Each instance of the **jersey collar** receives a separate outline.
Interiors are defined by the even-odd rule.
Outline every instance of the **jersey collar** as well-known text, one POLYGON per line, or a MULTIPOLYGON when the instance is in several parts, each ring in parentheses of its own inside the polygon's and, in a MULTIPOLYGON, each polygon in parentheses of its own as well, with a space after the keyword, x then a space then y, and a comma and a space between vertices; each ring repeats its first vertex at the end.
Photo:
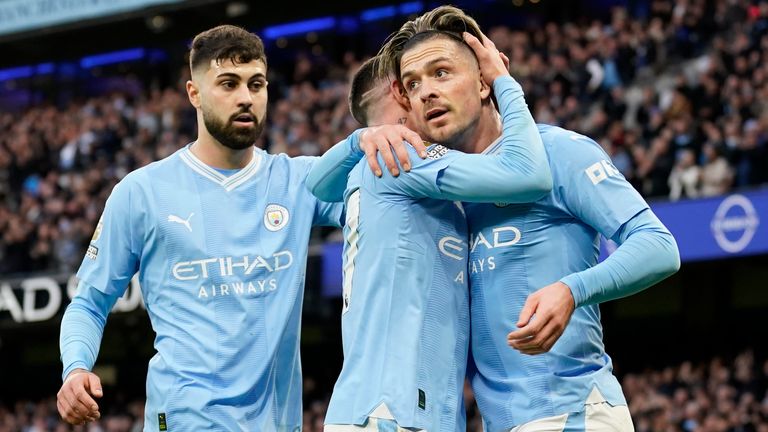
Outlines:
POLYGON ((487 147, 480 153, 483 154, 496 154, 501 146, 502 136, 500 136, 495 140, 487 147))
POLYGON ((244 168, 229 176, 225 175, 204 163, 190 151, 191 144, 185 147, 180 154, 181 159, 191 168, 199 174, 220 185, 228 192, 233 190, 254 176, 259 171, 263 157, 262 153, 255 148, 253 150, 253 156, 250 162, 244 168))

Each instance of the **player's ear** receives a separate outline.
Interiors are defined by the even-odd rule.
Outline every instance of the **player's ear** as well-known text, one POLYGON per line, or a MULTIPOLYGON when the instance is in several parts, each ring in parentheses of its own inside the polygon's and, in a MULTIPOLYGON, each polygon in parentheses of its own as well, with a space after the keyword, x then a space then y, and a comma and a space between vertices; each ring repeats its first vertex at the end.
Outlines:
POLYGON ((410 111, 411 109, 410 102, 408 98, 404 88, 399 80, 391 80, 390 90, 393 96, 400 106, 401 105, 405 110, 410 111))
POLYGON ((200 95, 198 85, 192 80, 188 80, 186 83, 186 89, 189 100, 192 105, 196 108, 200 108, 201 104, 200 99, 200 95))
POLYGON ((492 88, 487 84, 483 78, 482 73, 479 76, 479 81, 481 100, 485 100, 491 96, 492 96, 492 88))

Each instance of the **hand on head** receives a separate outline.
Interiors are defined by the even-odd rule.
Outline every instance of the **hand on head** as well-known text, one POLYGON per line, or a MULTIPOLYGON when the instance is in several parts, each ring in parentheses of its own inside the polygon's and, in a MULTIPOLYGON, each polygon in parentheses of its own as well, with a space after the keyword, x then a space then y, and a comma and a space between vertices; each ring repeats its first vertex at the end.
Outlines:
POLYGON ((482 41, 468 32, 464 32, 463 37, 465 41, 473 50, 478 60, 481 73, 485 82, 491 87, 494 80, 500 76, 505 75, 509 75, 509 60, 507 56, 498 51, 494 43, 482 33, 482 41))

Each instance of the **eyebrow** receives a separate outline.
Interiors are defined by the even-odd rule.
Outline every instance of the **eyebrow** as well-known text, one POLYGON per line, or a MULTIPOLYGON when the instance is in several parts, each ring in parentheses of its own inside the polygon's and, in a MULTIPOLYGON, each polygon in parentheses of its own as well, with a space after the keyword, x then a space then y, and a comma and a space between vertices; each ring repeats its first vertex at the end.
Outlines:
MULTIPOLYGON (((230 72, 225 72, 216 76, 216 79, 227 78, 239 80, 241 79, 241 76, 237 74, 230 72)), ((259 72, 253 75, 249 78, 248 77, 248 81, 255 79, 266 79, 266 77, 264 73, 259 72)))
MULTIPOLYGON (((443 62, 450 62, 449 58, 445 56, 442 56, 429 61, 424 66, 424 68, 429 68, 434 66, 435 64, 443 62)), ((401 76, 401 80, 406 80, 404 79, 415 74, 416 73, 412 70, 408 70, 406 71, 401 73, 402 77, 401 76)))

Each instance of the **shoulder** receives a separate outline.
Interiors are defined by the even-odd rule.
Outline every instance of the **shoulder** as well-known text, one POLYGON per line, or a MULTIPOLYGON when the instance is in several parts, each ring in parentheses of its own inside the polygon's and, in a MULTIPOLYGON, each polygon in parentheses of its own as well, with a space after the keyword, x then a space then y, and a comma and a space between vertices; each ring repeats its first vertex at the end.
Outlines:
POLYGON ((291 157, 284 153, 274 154, 269 153, 263 150, 257 149, 256 155, 261 157, 261 165, 259 169, 268 180, 271 189, 278 190, 283 190, 287 193, 297 193, 301 194, 305 192, 309 196, 314 197, 306 186, 307 178, 313 165, 319 160, 319 157, 307 156, 299 156, 291 157))
POLYGON ((549 125, 538 125, 546 149, 549 162, 555 181, 561 185, 568 184, 570 189, 579 188, 579 185, 596 185, 609 178, 619 179, 625 181, 619 170, 614 165, 610 157, 599 144, 589 137, 573 131, 549 125))
POLYGON ((158 184, 165 182, 170 182, 176 184, 182 172, 186 171, 186 165, 181 156, 186 147, 160 160, 152 162, 129 173, 118 182, 112 192, 112 194, 133 194, 142 191, 148 194, 151 190, 156 189, 158 184))
POLYGON ((187 146, 185 146, 165 158, 152 162, 129 173, 123 180, 138 183, 147 182, 150 178, 165 177, 173 177, 177 176, 177 171, 185 165, 182 156, 187 149, 187 146))
POLYGON ((548 156, 551 165, 553 169, 560 168, 567 166, 579 167, 585 163, 591 161, 593 163, 604 159, 610 162, 610 158, 598 143, 588 136, 569 130, 554 126, 539 124, 538 128, 548 156))
POLYGON ((293 172, 307 173, 317 160, 319 157, 309 156, 297 156, 291 157, 284 153, 273 154, 261 149, 256 149, 256 155, 262 158, 262 162, 263 167, 270 167, 273 169, 280 169, 293 172))
POLYGON ((602 152, 600 145, 591 138, 582 134, 555 126, 543 124, 537 124, 540 135, 545 146, 549 149, 567 152, 577 153, 581 151, 598 151, 602 152))

